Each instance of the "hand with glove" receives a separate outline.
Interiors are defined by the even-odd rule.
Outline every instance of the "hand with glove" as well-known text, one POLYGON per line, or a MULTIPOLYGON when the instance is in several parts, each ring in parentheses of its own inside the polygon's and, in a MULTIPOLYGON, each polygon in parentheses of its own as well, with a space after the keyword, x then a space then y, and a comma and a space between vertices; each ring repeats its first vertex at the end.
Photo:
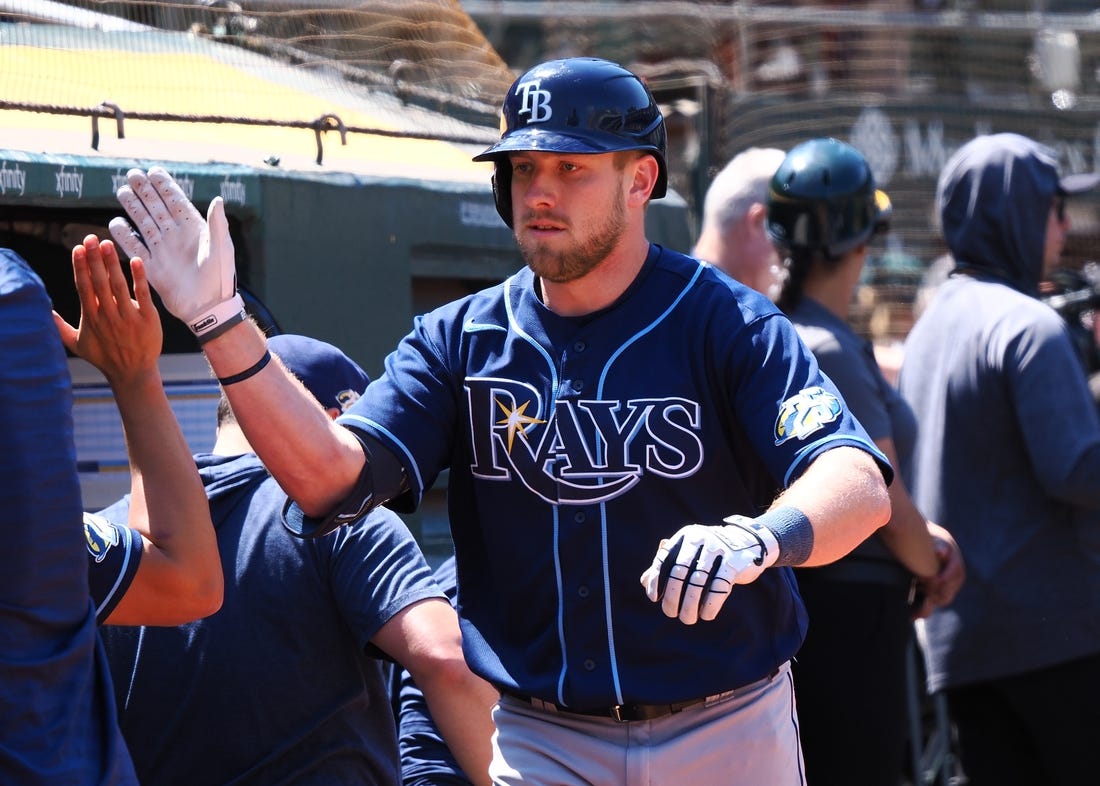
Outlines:
POLYGON ((244 302, 237 292, 234 253, 221 197, 216 197, 210 204, 205 221, 170 174, 161 167, 153 167, 147 173, 133 168, 127 174, 128 184, 118 189, 117 197, 133 224, 118 216, 110 222, 109 228, 117 244, 131 257, 140 257, 144 262, 148 277, 169 312, 186 323, 201 345, 245 319, 244 302))
POLYGON ((641 582, 649 599, 654 602, 661 600, 661 607, 666 616, 690 625, 700 619, 707 621, 714 619, 727 599, 734 584, 749 584, 778 559, 780 550, 775 534, 756 519, 735 515, 724 519, 726 526, 713 526, 694 524, 683 527, 670 539, 663 539, 652 564, 641 576, 641 582))

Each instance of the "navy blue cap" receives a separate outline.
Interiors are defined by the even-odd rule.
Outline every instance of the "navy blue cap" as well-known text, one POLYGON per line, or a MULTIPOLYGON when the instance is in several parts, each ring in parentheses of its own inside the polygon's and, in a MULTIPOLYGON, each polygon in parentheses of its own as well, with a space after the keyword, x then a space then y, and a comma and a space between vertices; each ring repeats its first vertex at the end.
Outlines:
POLYGON ((326 409, 335 408, 342 412, 346 411, 360 396, 370 381, 368 374, 354 361, 336 347, 328 343, 304 336, 291 334, 281 334, 267 338, 268 349, 281 360, 285 366, 301 380, 305 386, 326 409))

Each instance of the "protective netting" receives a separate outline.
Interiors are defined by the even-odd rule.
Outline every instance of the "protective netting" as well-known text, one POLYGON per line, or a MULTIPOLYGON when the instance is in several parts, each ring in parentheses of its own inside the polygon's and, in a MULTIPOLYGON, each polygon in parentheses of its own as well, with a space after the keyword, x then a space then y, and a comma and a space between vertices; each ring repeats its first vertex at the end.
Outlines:
MULTIPOLYGON (((479 0, 264 0, 185 2, 0 0, 0 127, 47 124, 34 112, 96 112, 108 124, 116 107, 127 116, 251 123, 273 121, 300 127, 365 131, 483 143, 496 133, 499 102, 516 73, 552 56, 595 55, 621 62, 645 77, 668 119, 670 184, 687 200, 694 219, 711 178, 735 153, 754 145, 787 148, 811 136, 832 135, 850 142, 866 155, 895 206, 892 230, 869 275, 879 279, 879 293, 897 292, 905 315, 923 270, 942 253, 932 203, 936 175, 952 152, 978 132, 1019 131, 1056 147, 1064 172, 1093 171, 1100 156, 1100 14, 1089 0, 753 0, 710 2, 479 0)), ((1074 266, 1099 257, 1100 218, 1093 195, 1072 201, 1066 261, 1074 266)))
MULTIPOLYGON (((283 85, 297 85, 319 99, 352 104, 382 92, 408 105, 437 111, 462 122, 495 128, 499 100, 514 77, 456 0, 375 0, 360 3, 300 2, 282 0, 134 2, 130 0, 74 0, 65 4, 27 0, 0 1, 0 17, 5 23, 0 38, 0 100, 54 111, 95 107, 106 100, 127 115, 188 116, 231 120, 309 122, 317 117, 283 100, 283 85), (245 83, 201 66, 209 58, 250 75, 245 83), (68 63, 62 70, 40 68, 43 49, 68 63), (146 53, 137 65, 123 54, 146 53), (126 89, 136 81, 145 86, 139 94, 126 89), (112 99, 125 91, 126 105, 112 99)), ((464 133, 460 126, 440 127, 436 119, 405 129, 443 138, 464 133)))
MULTIPOLYGON (((751 146, 788 148, 810 137, 828 135, 848 141, 867 156, 881 185, 893 200, 894 216, 888 238, 876 242, 855 318, 865 332, 888 340, 903 337, 912 321, 912 305, 925 270, 943 254, 933 203, 936 177, 954 150, 979 133, 1009 131, 1024 133, 1056 148, 1064 172, 1093 171, 1100 159, 1100 14, 1089 0, 747 0, 729 3, 655 2, 500 3, 489 0, 467 0, 463 5, 509 64, 524 63, 550 56, 592 52, 628 64, 646 78, 663 106, 670 129, 670 181, 698 212, 706 187, 719 169, 737 153, 751 146)), ((1071 227, 1063 261, 1073 268, 1100 256, 1100 223, 1095 194, 1070 200, 1071 227)))

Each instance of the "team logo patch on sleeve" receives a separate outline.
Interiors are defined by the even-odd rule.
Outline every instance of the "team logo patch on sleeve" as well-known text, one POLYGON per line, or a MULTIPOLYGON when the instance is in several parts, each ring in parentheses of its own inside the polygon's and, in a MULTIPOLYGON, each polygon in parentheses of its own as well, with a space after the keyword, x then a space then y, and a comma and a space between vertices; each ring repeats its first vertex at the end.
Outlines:
POLYGON ((341 413, 345 412, 362 396, 358 391, 351 389, 346 389, 337 393, 336 397, 341 413))
POLYGON ((842 411, 841 403, 837 397, 820 387, 815 386, 801 390, 798 394, 784 401, 781 405, 775 426, 775 444, 778 446, 791 439, 802 439, 819 430, 839 417, 842 411))
POLYGON ((97 563, 102 562, 112 547, 119 545, 119 533, 105 518, 89 513, 84 513, 83 522, 88 551, 97 563))

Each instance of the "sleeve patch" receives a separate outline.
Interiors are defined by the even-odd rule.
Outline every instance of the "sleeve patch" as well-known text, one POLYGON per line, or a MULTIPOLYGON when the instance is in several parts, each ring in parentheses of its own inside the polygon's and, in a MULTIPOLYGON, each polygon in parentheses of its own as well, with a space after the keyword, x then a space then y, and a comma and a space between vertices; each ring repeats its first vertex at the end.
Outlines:
POLYGON ((89 513, 84 513, 83 521, 87 547, 90 555, 97 563, 101 563, 107 556, 111 548, 118 546, 120 541, 117 529, 103 517, 89 513))
POLYGON ((804 439, 840 417, 842 410, 841 402, 837 397, 820 387, 816 386, 804 389, 781 404, 774 431, 776 447, 792 439, 804 439))

